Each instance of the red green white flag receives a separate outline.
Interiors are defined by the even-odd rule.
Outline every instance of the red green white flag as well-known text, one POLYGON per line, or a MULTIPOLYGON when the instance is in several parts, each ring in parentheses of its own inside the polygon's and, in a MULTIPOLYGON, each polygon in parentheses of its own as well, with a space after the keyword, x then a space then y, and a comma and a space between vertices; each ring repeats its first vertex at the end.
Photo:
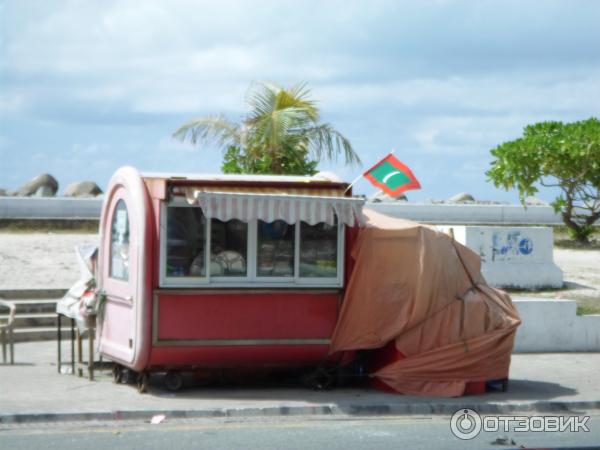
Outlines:
POLYGON ((398 196, 408 190, 421 188, 420 184, 410 169, 391 154, 389 154, 362 175, 369 180, 373 185, 379 188, 392 197, 398 196))

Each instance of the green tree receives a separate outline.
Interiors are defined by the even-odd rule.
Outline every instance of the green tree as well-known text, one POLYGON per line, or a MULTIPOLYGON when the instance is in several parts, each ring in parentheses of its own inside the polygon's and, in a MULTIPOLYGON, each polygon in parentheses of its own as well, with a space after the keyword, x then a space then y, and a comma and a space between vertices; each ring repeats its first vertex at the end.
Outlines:
POLYGON ((329 124, 320 122, 319 112, 305 84, 299 84, 286 89, 270 83, 259 83, 252 86, 246 99, 250 109, 239 123, 230 122, 223 115, 202 117, 192 120, 176 130, 173 136, 183 141, 188 139, 193 143, 215 144, 225 151, 224 160, 221 168, 224 173, 311 175, 316 173, 316 166, 321 159, 336 161, 342 153, 347 164, 360 163, 359 158, 348 139, 329 124))
POLYGON ((561 213, 564 222, 573 238, 583 244, 589 244, 589 237, 592 233, 594 224, 600 217, 600 121, 595 118, 569 123, 549 121, 526 126, 522 137, 513 141, 506 142, 490 151, 495 158, 486 174, 496 186, 508 189, 517 187, 522 203, 527 195, 532 195, 538 191, 536 184, 546 187, 552 187, 560 189, 560 194, 552 204, 557 212, 561 213))

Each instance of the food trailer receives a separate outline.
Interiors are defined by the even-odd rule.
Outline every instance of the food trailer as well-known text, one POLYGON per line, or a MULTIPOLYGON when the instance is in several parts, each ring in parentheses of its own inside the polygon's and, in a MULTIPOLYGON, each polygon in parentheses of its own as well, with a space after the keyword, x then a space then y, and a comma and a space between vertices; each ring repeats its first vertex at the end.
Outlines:
POLYGON ((515 334, 521 320, 508 294, 488 286, 482 274, 480 256, 433 227, 383 215, 363 207, 364 199, 352 197, 347 185, 332 175, 307 177, 285 176, 142 174, 130 166, 118 169, 109 183, 101 214, 95 297, 96 334, 100 355, 114 363, 115 382, 120 380, 126 369, 137 376, 138 389, 145 392, 151 372, 165 372, 165 385, 173 391, 183 386, 182 372, 238 371, 279 368, 308 368, 328 374, 352 360, 359 351, 363 358, 351 367, 394 392, 414 395, 456 396, 484 391, 491 382, 507 380, 515 334))
POLYGON ((100 354, 115 363, 114 377, 118 382, 124 368, 137 373, 138 388, 143 391, 147 388, 149 372, 167 372, 166 386, 176 390, 182 383, 180 371, 219 368, 305 367, 316 366, 328 357, 330 340, 337 322, 351 262, 347 252, 359 221, 364 200, 352 197, 347 184, 332 176, 182 175, 139 172, 132 167, 123 167, 114 174, 107 189, 101 215, 98 266, 98 285, 101 301, 97 333, 100 354))

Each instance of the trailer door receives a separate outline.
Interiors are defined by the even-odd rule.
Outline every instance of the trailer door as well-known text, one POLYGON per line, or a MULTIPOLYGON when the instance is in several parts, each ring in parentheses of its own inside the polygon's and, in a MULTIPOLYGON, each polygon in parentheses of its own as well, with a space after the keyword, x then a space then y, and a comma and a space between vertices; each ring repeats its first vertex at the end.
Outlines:
POLYGON ((135 216, 128 193, 124 188, 119 188, 112 197, 106 224, 102 234, 104 261, 102 268, 103 287, 106 299, 102 329, 102 351, 106 352, 125 363, 130 363, 134 359, 136 320, 135 310, 136 306, 137 266, 137 254, 136 250, 139 238, 136 234, 135 216))

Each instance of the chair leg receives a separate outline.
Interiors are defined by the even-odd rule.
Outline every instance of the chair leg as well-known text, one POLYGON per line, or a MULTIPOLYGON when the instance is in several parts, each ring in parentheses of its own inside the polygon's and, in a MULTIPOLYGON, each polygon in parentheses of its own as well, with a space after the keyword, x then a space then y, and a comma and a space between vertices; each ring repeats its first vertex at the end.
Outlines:
POLYGON ((6 355, 7 357, 6 350, 6 333, 5 329, 2 329, 0 332, 0 339, 2 342, 2 351, 3 363, 6 363, 6 355))
POLYGON ((10 354, 10 364, 13 365, 14 365, 14 339, 12 326, 11 326, 8 331, 9 336, 10 354))

